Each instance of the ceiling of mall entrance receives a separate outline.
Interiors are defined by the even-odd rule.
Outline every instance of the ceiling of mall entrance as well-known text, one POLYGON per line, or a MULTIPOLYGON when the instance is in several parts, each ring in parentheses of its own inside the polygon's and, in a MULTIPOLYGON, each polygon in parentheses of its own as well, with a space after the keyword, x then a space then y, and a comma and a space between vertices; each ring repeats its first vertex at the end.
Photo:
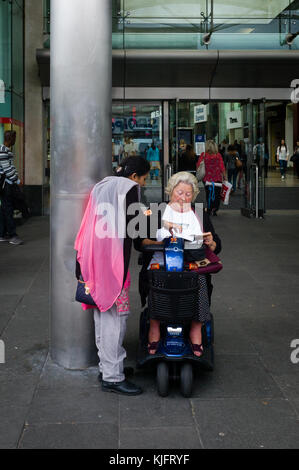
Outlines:
MULTIPOLYGON (((123 12, 129 12, 130 19, 136 18, 153 19, 161 20, 161 18, 172 18, 183 22, 193 18, 202 18, 202 13, 209 14, 211 9, 211 0, 188 0, 183 2, 179 0, 122 0, 121 4, 123 12)), ((221 23, 225 18, 229 23, 229 19, 242 19, 242 22, 250 23, 250 19, 255 21, 259 18, 265 22, 270 21, 293 3, 297 3, 286 0, 266 0, 262 2, 261 0, 252 0, 249 2, 242 0, 214 0, 213 4, 214 8, 214 20, 221 19, 221 23)))

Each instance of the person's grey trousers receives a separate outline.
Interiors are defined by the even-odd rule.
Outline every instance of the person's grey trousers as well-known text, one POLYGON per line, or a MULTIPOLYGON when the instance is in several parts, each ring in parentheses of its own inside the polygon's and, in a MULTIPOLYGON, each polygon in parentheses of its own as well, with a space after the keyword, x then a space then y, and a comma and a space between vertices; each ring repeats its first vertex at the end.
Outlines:
POLYGON ((126 330, 126 323, 128 315, 124 314, 120 315, 117 311, 116 303, 110 309, 105 312, 101 312, 95 308, 94 311, 95 335, 96 345, 98 349, 98 354, 100 359, 99 368, 104 381, 113 382, 120 382, 125 380, 123 361, 126 357, 126 352, 123 346, 123 342, 126 330))

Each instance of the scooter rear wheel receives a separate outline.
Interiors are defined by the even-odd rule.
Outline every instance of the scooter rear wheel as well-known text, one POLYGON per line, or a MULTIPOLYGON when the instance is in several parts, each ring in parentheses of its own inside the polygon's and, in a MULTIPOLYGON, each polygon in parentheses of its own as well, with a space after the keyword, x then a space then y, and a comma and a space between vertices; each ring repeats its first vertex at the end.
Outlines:
POLYGON ((165 362, 160 362, 157 366, 157 374, 156 378, 157 382, 157 390, 159 395, 163 397, 167 396, 169 392, 169 368, 167 363, 165 362))
POLYGON ((191 364, 189 363, 184 363, 181 368, 181 372, 180 376, 181 380, 181 392, 184 397, 188 398, 190 397, 192 393, 193 381, 193 369, 191 364))

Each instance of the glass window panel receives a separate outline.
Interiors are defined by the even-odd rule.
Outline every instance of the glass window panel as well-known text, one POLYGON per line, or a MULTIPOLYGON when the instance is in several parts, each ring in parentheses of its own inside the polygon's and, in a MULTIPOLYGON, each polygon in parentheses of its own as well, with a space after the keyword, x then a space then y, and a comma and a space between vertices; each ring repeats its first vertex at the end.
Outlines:
POLYGON ((13 150, 15 155, 15 165, 18 171, 21 182, 23 177, 24 153, 24 101, 23 97, 16 94, 17 93, 12 93, 12 99, 11 101, 12 105, 11 114, 12 118, 11 121, 12 125, 12 129, 16 131, 16 142, 13 150))
POLYGON ((12 93, 12 107, 11 112, 12 118, 16 119, 17 121, 24 122, 24 101, 23 96, 21 96, 15 93, 12 93))
POLYGON ((11 5, 9 2, 5 2, 1 1, 0 4, 0 79, 4 81, 6 90, 9 90, 11 86, 11 5))
POLYGON ((163 162, 163 148, 162 129, 163 125, 162 116, 162 104, 159 102, 120 102, 115 101, 112 105, 112 166, 116 167, 123 158, 127 156, 140 156, 149 160, 151 165, 151 171, 146 183, 145 194, 148 201, 156 197, 158 201, 162 195, 163 162), (149 150, 153 142, 156 147, 153 151, 149 150), (157 155, 157 161, 153 160, 153 155, 157 155))
POLYGON ((125 44, 125 49, 188 49, 195 50, 201 48, 201 38, 199 34, 195 34, 157 33, 154 34, 150 33, 141 33, 137 34, 131 33, 127 33, 124 38, 125 44))
POLYGON ((19 178, 22 184, 24 183, 24 126, 22 122, 16 120, 12 120, 12 130, 16 131, 16 140, 15 144, 13 148, 13 152, 15 156, 14 163, 16 168, 18 172, 19 178))
POLYGON ((167 0, 163 1, 159 0, 123 0, 123 8, 125 12, 129 12, 130 17, 161 18, 167 17, 165 18, 201 17, 201 12, 205 12, 206 6, 206 0, 186 0, 183 2, 180 0, 167 0))
MULTIPOLYGON (((180 0, 123 0, 120 4, 121 10, 127 14, 132 18, 136 17, 141 18, 176 18, 180 19, 187 18, 201 18, 202 13, 209 14, 211 10, 211 0, 188 0, 183 2, 180 0)), ((292 2, 289 0, 265 0, 263 3, 259 0, 252 0, 250 3, 243 0, 214 0, 214 18, 258 18, 271 19, 276 17, 284 10, 289 7, 292 2)))
MULTIPOLYGON (((289 49, 289 46, 286 44, 285 39, 286 33, 277 34, 265 33, 249 34, 247 35, 234 33, 230 35, 225 34, 221 33, 213 33, 209 45, 209 49, 226 49, 235 50, 233 49, 242 50, 250 49, 257 50, 274 50, 283 48, 284 49, 289 49)), ((299 45, 299 38, 296 38, 293 42, 291 48, 297 49, 299 45)))
MULTIPOLYGON (((186 33, 182 34, 174 33, 126 33, 123 35, 114 35, 113 40, 113 49, 121 49, 124 47, 127 49, 175 49, 204 50, 206 47, 203 42, 203 34, 194 34, 186 33)), ((279 33, 231 33, 220 31, 215 31, 212 35, 208 47, 210 49, 220 49, 241 50, 239 49, 267 50, 288 49, 289 47, 286 43, 285 39, 288 31, 284 30, 279 33)), ((292 42, 291 49, 299 49, 299 36, 292 42)))
POLYGON ((112 48, 115 49, 124 49, 125 47, 125 27, 123 19, 121 17, 117 17, 112 20, 112 48))
POLYGON ((1 1, 0 4, 0 78, 4 83, 4 100, 1 100, 0 105, 0 144, 2 144, 4 140, 4 132, 12 127, 10 119, 11 115, 11 3, 1 1))
MULTIPOLYGON (((262 2, 259 0, 251 0, 250 2, 246 2, 243 0, 214 0, 214 18, 257 18, 270 19, 274 18, 282 12, 286 8, 291 4, 290 0, 267 0, 262 2)), ((209 6, 211 3, 209 1, 209 6)))
POLYGON ((18 0, 18 2, 13 2, 12 15, 12 78, 13 92, 23 97, 23 0, 18 0))
POLYGON ((43 26, 44 34, 46 34, 50 33, 50 0, 43 0, 43 26))
POLYGON ((4 140, 4 133, 5 131, 10 129, 11 123, 10 125, 11 107, 11 92, 7 91, 5 93, 5 99, 4 103, 0 103, 0 144, 3 144, 4 140))
MULTIPOLYGON (((120 5, 125 9, 120 12, 123 30, 118 25, 119 36, 114 34, 113 43, 113 48, 142 49, 182 49, 197 50, 209 48, 214 49, 272 49, 289 48, 285 39, 288 32, 296 32, 299 12, 295 9, 298 2, 281 1, 275 2, 265 2, 257 8, 259 2, 253 1, 249 6, 240 1, 232 0, 228 2, 214 2, 214 17, 209 16, 211 12, 211 1, 205 2, 199 10, 198 17, 191 7, 194 2, 184 2, 183 17, 182 13, 182 2, 155 2, 124 0, 120 5), (208 46, 203 43, 203 34, 212 30, 212 36, 208 46)), ((299 37, 292 44, 290 48, 297 49, 299 37)))
POLYGON ((123 10, 122 5, 122 1, 120 0, 112 0, 112 16, 113 18, 118 17, 121 13, 122 15, 123 10))
POLYGON ((9 118, 11 115, 11 97, 12 93, 11 92, 6 90, 5 93, 4 103, 0 103, 0 118, 9 118))

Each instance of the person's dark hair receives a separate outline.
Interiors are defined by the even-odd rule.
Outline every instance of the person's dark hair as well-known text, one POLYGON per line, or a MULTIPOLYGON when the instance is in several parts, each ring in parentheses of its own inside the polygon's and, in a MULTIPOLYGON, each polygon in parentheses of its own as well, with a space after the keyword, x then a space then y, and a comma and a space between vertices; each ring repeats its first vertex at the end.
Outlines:
POLYGON ((182 154, 184 155, 188 156, 186 157, 195 158, 196 156, 196 155, 193 149, 193 146, 189 144, 187 144, 186 147, 185 152, 182 154))
POLYGON ((281 152, 281 147, 285 147, 287 152, 288 150, 288 149, 287 145, 285 141, 285 139, 281 139, 280 142, 279 148, 279 152, 281 152), (282 140, 284 143, 285 144, 282 144, 282 140))
POLYGON ((146 174, 150 171, 150 165, 148 161, 142 157, 138 156, 129 156, 121 161, 121 162, 115 171, 115 175, 118 176, 129 177, 133 174, 136 173, 138 177, 142 176, 146 174))
POLYGON ((8 130, 4 132, 4 140, 5 142, 13 145, 15 143, 16 135, 16 131, 10 130, 8 130))
POLYGON ((227 149, 227 151, 234 151, 235 150, 233 145, 229 145, 227 149))
POLYGON ((193 148, 190 144, 187 144, 186 147, 186 152, 192 152, 193 148))

